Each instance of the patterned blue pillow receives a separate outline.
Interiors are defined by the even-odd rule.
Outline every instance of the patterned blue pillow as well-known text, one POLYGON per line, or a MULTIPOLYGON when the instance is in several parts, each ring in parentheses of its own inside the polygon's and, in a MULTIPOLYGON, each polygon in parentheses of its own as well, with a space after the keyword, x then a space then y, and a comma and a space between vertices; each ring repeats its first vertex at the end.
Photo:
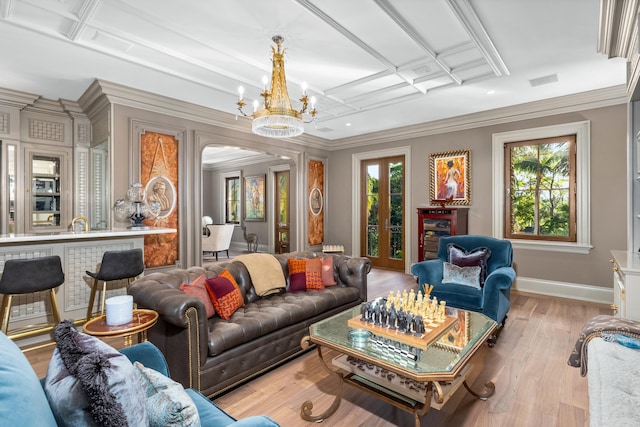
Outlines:
POLYGON ((453 264, 446 262, 444 262, 442 283, 454 284, 458 284, 472 287, 477 289, 481 289, 480 282, 481 266, 459 267, 453 264))
POLYGON ((134 366, 145 390, 147 411, 150 427, 163 427, 167 426, 182 427, 200 427, 201 423, 199 417, 196 407, 193 401, 180 384, 152 369, 144 367, 140 362, 134 362, 134 366))

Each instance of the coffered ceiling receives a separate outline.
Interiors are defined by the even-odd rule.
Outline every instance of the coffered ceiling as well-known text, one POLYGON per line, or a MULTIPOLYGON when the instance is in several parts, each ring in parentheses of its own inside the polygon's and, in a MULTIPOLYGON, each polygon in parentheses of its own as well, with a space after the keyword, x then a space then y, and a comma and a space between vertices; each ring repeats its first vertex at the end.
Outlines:
POLYGON ((625 61, 597 53, 599 0, 233 0, 0 0, 0 86, 56 99, 76 100, 96 78, 235 114, 238 86, 245 86, 248 101, 259 98, 263 75, 270 74, 271 36, 282 35, 287 53, 286 72, 293 105, 298 108, 302 82, 308 83, 310 95, 316 96, 319 114, 315 123, 306 125, 306 133, 331 141, 363 134, 624 84, 626 77, 625 61))

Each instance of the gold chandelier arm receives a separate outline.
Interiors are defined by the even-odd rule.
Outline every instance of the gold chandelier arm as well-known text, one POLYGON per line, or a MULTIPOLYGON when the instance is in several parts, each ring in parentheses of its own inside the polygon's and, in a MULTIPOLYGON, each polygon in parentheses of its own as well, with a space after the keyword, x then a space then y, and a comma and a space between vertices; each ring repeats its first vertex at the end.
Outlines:
POLYGON ((248 115, 243 112, 245 111, 242 110, 246 104, 243 99, 241 99, 237 101, 237 109, 244 117, 248 117, 248 115))

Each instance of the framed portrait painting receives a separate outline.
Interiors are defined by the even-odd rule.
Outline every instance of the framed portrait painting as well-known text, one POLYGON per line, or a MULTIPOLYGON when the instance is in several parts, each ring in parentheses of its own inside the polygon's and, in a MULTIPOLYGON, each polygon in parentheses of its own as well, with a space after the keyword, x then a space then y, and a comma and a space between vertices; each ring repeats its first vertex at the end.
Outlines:
POLYGON ((256 176, 244 177, 244 221, 265 221, 265 175, 260 175, 256 176))
POLYGON ((440 153, 434 153, 430 155, 430 201, 432 204, 467 205, 471 204, 470 189, 470 150, 459 150, 440 153))

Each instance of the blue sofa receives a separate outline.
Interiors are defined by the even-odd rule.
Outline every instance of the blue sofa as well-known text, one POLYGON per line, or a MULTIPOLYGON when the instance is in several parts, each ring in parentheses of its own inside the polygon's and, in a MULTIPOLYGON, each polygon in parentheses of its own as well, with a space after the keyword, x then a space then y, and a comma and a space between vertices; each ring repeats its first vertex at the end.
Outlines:
MULTIPOLYGON (((40 380, 38 379, 29 362, 17 345, 0 331, 0 424, 10 426, 32 426, 45 427, 57 425, 40 380)), ((265 427, 278 427, 277 423, 264 416, 254 416, 237 421, 219 408, 212 402, 195 390, 187 389, 187 393, 195 403, 202 426, 265 427)), ((131 361, 139 361, 145 366, 168 376, 168 368, 163 355, 153 344, 146 342, 121 350, 131 361)))
MULTIPOLYGON (((510 306, 510 290, 515 279, 516 275, 512 265, 513 252, 511 242, 482 235, 457 235, 441 237, 438 244, 437 258, 416 263, 411 268, 412 274, 418 277, 418 282, 423 292, 422 286, 426 284, 434 286, 430 294, 445 302, 450 306, 482 313, 503 326, 510 306), (448 244, 453 244, 469 252, 475 249, 486 247, 491 252, 486 264, 487 274, 483 288, 477 288, 459 283, 442 283, 444 263, 449 261, 448 244)), ((495 342, 495 336, 489 343, 495 342)))

